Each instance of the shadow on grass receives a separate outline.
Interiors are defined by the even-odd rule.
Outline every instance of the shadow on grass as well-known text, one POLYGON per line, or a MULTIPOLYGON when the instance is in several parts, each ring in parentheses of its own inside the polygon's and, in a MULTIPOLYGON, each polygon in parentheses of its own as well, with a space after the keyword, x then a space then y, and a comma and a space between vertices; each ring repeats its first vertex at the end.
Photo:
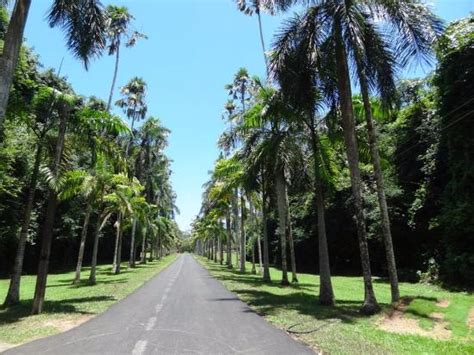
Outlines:
MULTIPOLYGON (((246 303, 255 309, 258 314, 263 315, 274 314, 279 310, 283 309, 294 310, 300 314, 313 317, 319 320, 338 319, 346 323, 354 323, 356 318, 366 317, 359 312, 361 305, 361 301, 345 300, 338 299, 336 306, 332 307, 323 306, 318 303, 315 295, 319 284, 302 283, 292 284, 288 286, 282 286, 277 280, 267 284, 258 276, 250 274, 244 274, 239 271, 208 263, 207 265, 211 272, 217 272, 214 277, 221 281, 229 281, 244 285, 249 287, 238 288, 234 288, 233 291, 244 299, 246 303), (279 291, 288 290, 289 292, 283 293, 279 293, 279 291), (221 273, 225 270, 225 274, 221 273)), ((239 299, 228 297, 230 298, 212 299, 212 301, 235 301, 239 299)))
MULTIPOLYGON (((94 296, 92 297, 88 297, 74 298, 56 301, 46 300, 43 309, 43 314, 49 314, 70 313, 83 314, 85 315, 94 313, 79 310, 76 305, 79 303, 87 303, 116 300, 111 296, 94 296)), ((14 323, 26 317, 31 316, 31 312, 33 300, 31 299, 22 301, 17 305, 9 307, 1 306, 0 309, 0 324, 5 323, 14 323)))
POLYGON ((73 284, 73 279, 69 279, 57 280, 54 281, 55 284, 47 285, 47 288, 61 287, 65 287, 73 289, 74 288, 86 287, 90 287, 107 284, 113 284, 126 283, 128 279, 124 278, 116 278, 118 279, 106 280, 97 280, 96 284, 90 284, 88 279, 84 279, 82 280, 77 284, 73 284))
MULTIPOLYGON (((362 304, 361 300, 351 300, 337 299, 335 307, 328 307, 319 304, 316 296, 318 291, 319 284, 317 282, 313 283, 304 283, 292 284, 288 286, 283 286, 276 280, 266 284, 259 276, 241 273, 237 270, 232 269, 228 269, 219 265, 215 265, 207 262, 207 266, 211 272, 214 272, 215 278, 221 281, 229 281, 235 284, 234 291, 261 315, 275 314, 282 309, 293 310, 300 314, 310 316, 319 320, 338 319, 345 323, 353 323, 359 318, 367 318, 359 311, 362 304)), ((406 312, 422 318, 431 319, 429 316, 414 309, 407 308, 406 312)), ((434 297, 418 296, 410 296, 410 302, 415 299, 419 299, 436 302, 438 300, 434 297)), ((387 303, 380 303, 381 309, 391 309, 391 305, 387 303)), ((236 300, 233 298, 226 298, 222 299, 214 299, 214 301, 231 301, 236 300)), ((379 279, 379 283, 387 283, 382 280, 379 279)))

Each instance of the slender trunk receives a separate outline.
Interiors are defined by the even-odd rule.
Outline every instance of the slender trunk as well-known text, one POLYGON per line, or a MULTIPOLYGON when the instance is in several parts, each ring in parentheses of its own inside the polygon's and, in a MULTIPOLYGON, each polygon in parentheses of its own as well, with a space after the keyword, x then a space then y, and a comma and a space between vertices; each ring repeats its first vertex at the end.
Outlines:
POLYGON ((94 232, 94 240, 92 256, 91 264, 91 268, 89 278, 89 284, 91 285, 95 285, 96 283, 96 270, 97 266, 98 248, 99 242, 100 228, 101 222, 100 218, 100 214, 99 212, 97 219, 94 232))
POLYGON ((141 251, 141 258, 140 263, 142 264, 146 264, 146 247, 147 237, 147 233, 145 233, 145 235, 143 237, 141 251))
MULTIPOLYGON (((58 201, 56 191, 50 189, 49 194, 45 219, 43 225, 41 236, 41 245, 36 283, 32 309, 32 314, 38 314, 42 312, 44 301, 47 281, 49 262, 53 233, 54 222, 58 201)), ((68 118, 69 114, 69 108, 65 106, 61 109, 57 140, 55 150, 55 156, 53 168, 53 173, 56 180, 59 176, 60 164, 62 159, 68 118)))
POLYGON ((314 164, 314 173, 315 183, 314 187, 316 208, 317 212, 317 220, 319 252, 319 272, 320 276, 319 299, 320 304, 327 305, 334 305, 334 295, 332 286, 327 239, 325 219, 325 212, 324 201, 323 184, 320 170, 317 168, 323 164, 320 164, 321 151, 319 138, 316 132, 313 117, 310 117, 311 125, 310 124, 311 136, 311 141, 314 164))
POLYGON ((255 249, 255 241, 252 241, 251 251, 251 255, 252 265, 251 272, 252 274, 256 274, 256 266, 255 249))
POLYGON ((230 210, 227 211, 226 222, 227 240, 226 245, 227 249, 226 262, 228 268, 231 269, 232 267, 232 236, 231 221, 230 210))
POLYGON ((239 255, 238 251, 239 239, 239 222, 238 201, 238 193, 236 189, 232 197, 233 224, 234 233, 235 239, 234 237, 237 254, 236 252, 236 268, 240 267, 239 266, 239 255))
POLYGON ((4 40, 3 50, 0 59, 0 143, 3 142, 3 129, 6 113, 11 85, 13 80, 13 76, 16 68, 21 47, 23 40, 23 35, 31 3, 31 0, 16 0, 4 40))
POLYGON ((269 268, 269 244, 268 240, 267 219, 267 196, 266 191, 265 180, 262 176, 262 221, 263 243, 263 282, 271 282, 271 278, 269 268))
POLYGON ((285 199, 286 191, 286 185, 284 173, 282 169, 277 169, 275 176, 275 185, 277 197, 278 212, 279 220, 279 230, 281 246, 281 258, 282 276, 281 285, 289 285, 288 277, 287 272, 287 249, 286 245, 287 215, 285 199))
POLYGON ((136 267, 135 266, 135 245, 136 225, 136 219, 134 219, 132 223, 131 242, 130 251, 129 266, 132 268, 136 267))
POLYGON ((8 306, 19 303, 20 299, 20 286, 26 243, 28 236, 28 231, 31 219, 31 214, 33 206, 39 173, 39 169, 41 160, 42 148, 41 142, 38 142, 36 149, 34 165, 28 189, 27 196, 19 238, 13 271, 7 295, 4 304, 8 306))
POLYGON ((116 223, 116 237, 114 251, 114 256, 112 269, 112 273, 116 274, 120 273, 120 267, 121 255, 120 251, 121 247, 121 242, 122 226, 121 228, 122 220, 122 214, 118 212, 118 215, 116 223))
POLYGON ((219 237, 218 241, 219 255, 219 261, 221 265, 224 263, 224 253, 223 242, 219 237))
POLYGON ((364 107, 367 129, 369 145, 374 169, 374 174, 376 182, 378 199, 382 222, 382 229, 385 248, 386 258, 391 290, 391 299, 392 303, 398 302, 400 298, 397 270, 392 239, 389 215, 385 192, 383 174, 379 154, 376 128, 373 121, 368 85, 365 70, 359 60, 357 60, 357 67, 364 107))
POLYGON ((73 282, 73 284, 79 284, 80 282, 81 272, 83 260, 85 245, 90 217, 92 210, 92 205, 91 201, 88 201, 88 202, 85 215, 83 227, 81 233, 81 237, 76 268, 75 278, 73 282))
POLYGON ((118 43, 116 51, 115 64, 113 78, 109 95, 109 97, 107 105, 107 112, 109 112, 110 111, 113 97, 113 93, 115 88, 118 71, 119 64, 120 48, 120 41, 118 41, 118 43))
POLYGON ((241 193, 240 201, 241 213, 241 221, 240 226, 241 226, 240 230, 241 234, 240 241, 240 272, 244 273, 246 269, 245 265, 246 261, 246 243, 245 222, 246 215, 245 204, 245 199, 243 193, 241 193))
POLYGON ((377 302, 373 288, 369 254, 367 239, 365 220, 363 209, 363 201, 361 191, 361 179, 359 167, 359 158, 355 130, 355 125, 353 111, 349 71, 344 43, 342 36, 340 24, 336 23, 336 64, 338 76, 337 83, 340 96, 343 130, 352 188, 355 211, 355 219, 359 243, 362 270, 364 282, 364 302, 361 311, 366 314, 372 314, 378 312, 380 308, 377 302))
POLYGON ((257 15, 259 30, 260 40, 263 54, 266 70, 266 76, 268 77, 269 68, 268 63, 268 59, 266 55, 266 49, 264 39, 262 22, 261 18, 261 14, 260 9, 257 9, 256 13, 257 15))
POLYGON ((286 194, 287 212, 288 219, 287 224, 287 232, 290 251, 290 257, 292 272, 292 283, 298 283, 297 275, 296 270, 296 257, 295 252, 293 235, 292 230, 290 213, 289 210, 288 197, 286 194))

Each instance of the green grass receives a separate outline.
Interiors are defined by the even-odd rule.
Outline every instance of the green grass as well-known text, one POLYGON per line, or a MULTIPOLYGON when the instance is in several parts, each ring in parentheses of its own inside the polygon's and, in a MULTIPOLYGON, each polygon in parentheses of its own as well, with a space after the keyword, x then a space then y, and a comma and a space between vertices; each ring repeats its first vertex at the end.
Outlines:
MULTIPOLYGON (((97 268, 97 284, 93 286, 86 284, 89 273, 89 268, 84 268, 82 273, 83 281, 80 285, 72 285, 74 271, 49 275, 43 314, 34 316, 30 315, 36 277, 31 275, 21 277, 21 304, 8 308, 0 307, 0 342, 11 344, 16 344, 38 338, 55 334, 60 332, 95 315, 103 312, 114 303, 131 293, 176 259, 176 255, 169 255, 157 261, 150 262, 144 265, 139 265, 134 269, 127 268, 127 264, 123 264, 122 272, 117 275, 111 274, 111 265, 102 265, 97 268)), ((9 280, 3 278, 0 282, 0 303, 5 298, 8 288, 9 280)))
POLYGON ((378 300, 384 310, 381 314, 370 317, 363 316, 358 312, 363 300, 363 284, 360 277, 333 277, 333 285, 337 303, 335 307, 320 306, 317 302, 319 276, 304 274, 298 274, 299 284, 283 288, 279 283, 281 271, 271 268, 272 284, 263 284, 260 275, 242 274, 235 270, 230 270, 203 257, 196 257, 205 267, 231 291, 235 293, 258 313, 264 316, 268 321, 285 330, 294 325, 294 330, 303 331, 316 330, 308 334, 297 335, 300 339, 315 348, 335 354, 340 353, 364 353, 379 354, 383 353, 412 354, 474 354, 474 335, 466 323, 469 309, 474 306, 474 295, 458 292, 450 292, 432 285, 401 283, 400 288, 402 296, 414 297, 406 311, 407 316, 417 319, 424 330, 433 328, 432 320, 429 316, 432 312, 443 313, 452 333, 450 340, 436 340, 426 336, 391 333, 378 329, 378 323, 386 312, 390 311, 390 286, 383 280, 374 278, 374 286, 378 300), (446 298, 451 304, 446 308, 437 307, 436 303, 446 298))

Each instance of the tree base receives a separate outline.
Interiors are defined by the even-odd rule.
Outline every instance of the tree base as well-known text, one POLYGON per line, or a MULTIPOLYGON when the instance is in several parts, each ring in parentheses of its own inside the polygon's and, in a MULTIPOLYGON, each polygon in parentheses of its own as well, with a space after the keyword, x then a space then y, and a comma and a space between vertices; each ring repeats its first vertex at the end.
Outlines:
POLYGON ((376 301, 374 302, 364 302, 363 306, 361 307, 360 312, 365 315, 372 315, 377 313, 380 312, 381 308, 377 303, 376 301))
POLYGON ((281 283, 279 283, 283 286, 289 286, 290 284, 288 280, 281 280, 281 283))

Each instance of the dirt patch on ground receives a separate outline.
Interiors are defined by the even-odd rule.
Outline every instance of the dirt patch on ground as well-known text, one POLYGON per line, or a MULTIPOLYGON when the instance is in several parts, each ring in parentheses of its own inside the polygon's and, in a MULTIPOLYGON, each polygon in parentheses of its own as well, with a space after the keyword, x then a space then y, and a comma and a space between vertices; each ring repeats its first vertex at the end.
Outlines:
POLYGON ((14 345, 6 343, 0 342, 0 353, 9 349, 10 348, 14 346, 14 345))
POLYGON ((466 320, 467 325, 470 329, 474 329, 474 305, 473 308, 472 306, 468 315, 467 322, 466 320))
POLYGON ((401 300, 399 304, 378 321, 378 328, 385 331, 402 334, 412 334, 424 336, 436 339, 449 339, 451 336, 451 332, 448 328, 447 330, 448 324, 444 319, 444 315, 441 313, 432 313, 429 317, 435 323, 432 329, 428 330, 421 328, 417 319, 411 318, 406 315, 405 312, 409 304, 414 299, 406 297, 401 300))
POLYGON ((442 299, 444 300, 439 300, 436 304, 436 306, 443 308, 447 308, 450 304, 450 301, 446 299, 442 299))
POLYGON ((70 318, 62 318, 51 320, 49 320, 43 324, 46 326, 50 326, 55 328, 60 332, 64 332, 69 330, 75 327, 80 325, 88 320, 92 318, 92 316, 88 315, 82 315, 82 316, 70 318))

